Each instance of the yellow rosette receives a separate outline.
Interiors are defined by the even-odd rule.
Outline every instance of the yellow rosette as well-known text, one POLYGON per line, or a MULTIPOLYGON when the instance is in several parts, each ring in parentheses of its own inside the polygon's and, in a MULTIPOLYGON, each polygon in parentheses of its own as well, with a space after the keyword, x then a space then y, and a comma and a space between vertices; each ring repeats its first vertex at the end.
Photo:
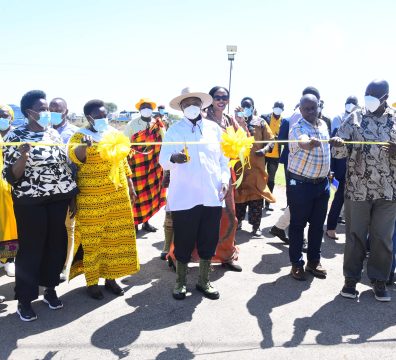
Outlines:
POLYGON ((224 155, 230 159, 228 166, 232 169, 239 162, 241 163, 241 167, 238 173, 236 174, 237 178, 236 182, 232 185, 239 187, 243 179, 244 168, 246 165, 250 166, 249 157, 250 152, 254 142, 254 137, 250 136, 247 136, 246 132, 242 128, 238 128, 236 132, 232 126, 226 128, 226 132, 222 133, 222 138, 221 147, 224 155))
POLYGON ((130 140, 125 135, 120 132, 111 131, 104 135, 101 141, 97 144, 97 149, 100 155, 103 160, 112 163, 112 164, 109 176, 110 180, 114 183, 115 187, 117 188, 121 186, 119 167, 123 165, 122 163, 127 156, 130 152, 130 140))

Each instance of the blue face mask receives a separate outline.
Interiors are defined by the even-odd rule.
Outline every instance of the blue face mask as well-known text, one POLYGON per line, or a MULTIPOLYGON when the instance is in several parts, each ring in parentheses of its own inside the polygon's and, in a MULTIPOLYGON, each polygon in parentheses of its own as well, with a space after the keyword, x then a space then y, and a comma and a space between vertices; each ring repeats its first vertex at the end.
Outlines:
POLYGON ((39 113, 40 116, 38 121, 36 122, 45 130, 47 129, 51 122, 51 113, 48 111, 43 111, 39 113))
POLYGON ((248 107, 244 108, 244 117, 248 117, 252 116, 253 112, 253 108, 252 107, 250 108, 246 108, 248 107))
POLYGON ((159 114, 161 115, 165 115, 165 110, 161 108, 160 110, 159 108, 159 114))
POLYGON ((7 130, 10 126, 10 119, 8 118, 0 118, 0 131, 3 131, 7 130))
POLYGON ((93 128, 98 132, 103 132, 107 130, 109 125, 108 123, 108 119, 106 118, 102 118, 100 119, 94 119, 94 123, 93 128))
POLYGON ((63 120, 62 115, 64 114, 56 112, 51 112, 51 124, 56 126, 62 123, 63 120))

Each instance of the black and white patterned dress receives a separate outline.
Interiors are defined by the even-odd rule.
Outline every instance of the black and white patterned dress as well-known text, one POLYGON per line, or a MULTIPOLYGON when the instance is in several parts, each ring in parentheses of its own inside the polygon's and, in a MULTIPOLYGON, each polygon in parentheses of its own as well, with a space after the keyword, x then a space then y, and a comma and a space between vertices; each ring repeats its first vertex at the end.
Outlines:
MULTIPOLYGON (((77 193, 77 186, 72 176, 72 172, 68 164, 65 146, 32 146, 26 165, 24 175, 18 180, 15 179, 11 170, 12 166, 20 156, 17 144, 14 146, 5 146, 3 150, 4 163, 3 176, 12 186, 13 199, 15 203, 36 203, 46 200, 58 200, 70 198, 77 193)), ((42 132, 33 132, 29 130, 27 125, 23 125, 9 132, 4 139, 5 142, 27 142, 32 143, 37 142, 62 144, 62 140, 56 130, 50 128, 42 132)))

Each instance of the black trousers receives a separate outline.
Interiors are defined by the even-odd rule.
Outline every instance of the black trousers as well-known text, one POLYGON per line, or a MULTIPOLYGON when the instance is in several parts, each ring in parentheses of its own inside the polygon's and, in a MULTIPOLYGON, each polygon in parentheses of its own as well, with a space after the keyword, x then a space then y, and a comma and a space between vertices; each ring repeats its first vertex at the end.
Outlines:
POLYGON ((14 210, 17 224, 19 247, 15 263, 16 270, 15 281, 15 298, 21 302, 30 302, 38 298, 39 286, 54 287, 59 284, 59 277, 66 259, 67 247, 67 233, 65 225, 66 216, 70 199, 55 201, 48 201, 38 204, 26 205, 14 204, 14 210))
POLYGON ((260 227, 262 215, 263 205, 263 199, 256 200, 252 200, 244 203, 235 203, 236 216, 239 224, 245 219, 247 209, 248 207, 248 221, 253 227, 257 229, 260 227))
MULTIPOLYGON (((272 193, 274 189, 275 183, 275 177, 279 164, 279 158, 275 158, 265 157, 266 166, 268 175, 268 187, 272 193)), ((270 202, 265 201, 265 205, 268 206, 270 202)))
POLYGON ((187 210, 172 211, 172 215, 174 232, 174 253, 177 260, 185 264, 189 262, 196 244, 198 252, 200 259, 209 260, 214 256, 219 239, 220 221, 222 213, 222 207, 210 207, 199 205, 187 210))

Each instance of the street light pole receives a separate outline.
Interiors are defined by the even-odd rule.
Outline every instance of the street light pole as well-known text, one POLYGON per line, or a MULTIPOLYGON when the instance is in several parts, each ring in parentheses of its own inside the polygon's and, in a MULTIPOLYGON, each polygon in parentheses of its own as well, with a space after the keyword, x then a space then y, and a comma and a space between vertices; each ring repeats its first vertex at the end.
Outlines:
POLYGON ((228 60, 230 61, 229 83, 229 85, 228 89, 229 93, 228 112, 229 113, 230 102, 231 94, 231 84, 232 76, 233 62, 235 58, 235 55, 237 51, 237 46, 231 45, 227 45, 228 60))

